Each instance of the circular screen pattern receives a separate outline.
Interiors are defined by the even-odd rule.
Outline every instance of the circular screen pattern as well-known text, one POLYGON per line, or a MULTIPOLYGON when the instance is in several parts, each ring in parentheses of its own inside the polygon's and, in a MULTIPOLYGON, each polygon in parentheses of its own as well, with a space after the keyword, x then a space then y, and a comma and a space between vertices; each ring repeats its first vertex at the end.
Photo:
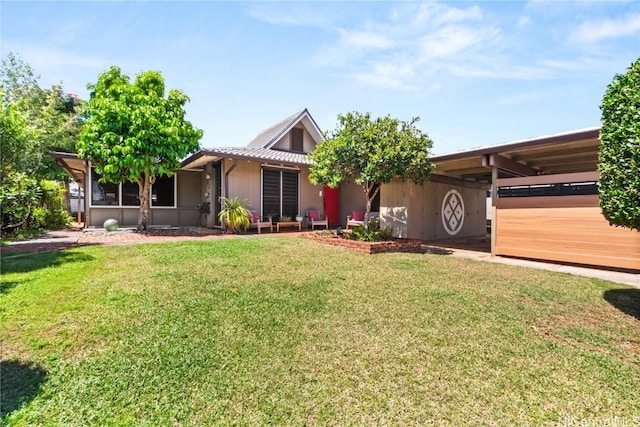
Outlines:
POLYGON ((462 228, 464 221, 464 203, 462 197, 458 191, 452 189, 445 194, 442 205, 442 220, 445 231, 450 235, 456 235, 462 228))

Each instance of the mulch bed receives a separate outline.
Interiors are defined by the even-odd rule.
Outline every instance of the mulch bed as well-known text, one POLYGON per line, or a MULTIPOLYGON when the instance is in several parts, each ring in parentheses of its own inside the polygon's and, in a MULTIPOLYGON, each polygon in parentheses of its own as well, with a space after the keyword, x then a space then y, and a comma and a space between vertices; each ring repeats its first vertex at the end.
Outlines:
POLYGON ((387 241, 371 242, 360 241, 343 238, 341 236, 311 233, 306 233, 300 236, 324 244, 343 248, 368 254, 388 253, 395 252, 426 253, 428 249, 424 247, 421 240, 415 239, 395 239, 387 241))

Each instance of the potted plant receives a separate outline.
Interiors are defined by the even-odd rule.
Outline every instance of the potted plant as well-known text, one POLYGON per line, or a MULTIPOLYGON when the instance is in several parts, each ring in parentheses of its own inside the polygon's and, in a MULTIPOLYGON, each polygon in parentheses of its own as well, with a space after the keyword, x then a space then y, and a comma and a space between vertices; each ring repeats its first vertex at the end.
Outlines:
POLYGON ((252 215, 246 206, 237 198, 232 198, 220 197, 220 199, 223 203, 224 207, 217 216, 223 227, 230 230, 234 233, 242 232, 246 231, 251 222, 252 215))

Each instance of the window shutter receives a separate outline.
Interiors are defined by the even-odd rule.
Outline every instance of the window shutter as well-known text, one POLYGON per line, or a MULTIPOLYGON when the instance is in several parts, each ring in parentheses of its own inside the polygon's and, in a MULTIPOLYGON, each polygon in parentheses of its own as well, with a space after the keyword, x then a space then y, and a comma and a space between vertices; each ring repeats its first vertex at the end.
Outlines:
POLYGON ((299 128, 293 128, 291 131, 291 151, 298 152, 302 153, 304 151, 303 140, 303 129, 299 128))
POLYGON ((288 216, 293 218, 298 215, 299 183, 299 171, 263 168, 262 185, 262 199, 263 215, 271 216, 276 221, 283 216, 288 216))
POLYGON ((263 169, 263 215, 272 216, 275 221, 280 217, 280 171, 271 169, 263 169))
POLYGON ((298 213, 298 172, 286 171, 282 171, 282 215, 289 216, 294 219, 298 213))

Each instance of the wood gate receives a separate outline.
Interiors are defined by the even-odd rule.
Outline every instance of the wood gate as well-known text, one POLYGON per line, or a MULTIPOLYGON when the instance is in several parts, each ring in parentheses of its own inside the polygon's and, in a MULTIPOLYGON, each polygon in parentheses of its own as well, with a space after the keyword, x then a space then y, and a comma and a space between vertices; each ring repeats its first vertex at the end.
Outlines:
POLYGON ((640 270, 640 232, 613 226, 603 217, 599 206, 597 180, 597 172, 580 173, 501 179, 497 180, 498 196, 494 224, 496 228, 495 243, 495 253, 499 255, 640 270))

